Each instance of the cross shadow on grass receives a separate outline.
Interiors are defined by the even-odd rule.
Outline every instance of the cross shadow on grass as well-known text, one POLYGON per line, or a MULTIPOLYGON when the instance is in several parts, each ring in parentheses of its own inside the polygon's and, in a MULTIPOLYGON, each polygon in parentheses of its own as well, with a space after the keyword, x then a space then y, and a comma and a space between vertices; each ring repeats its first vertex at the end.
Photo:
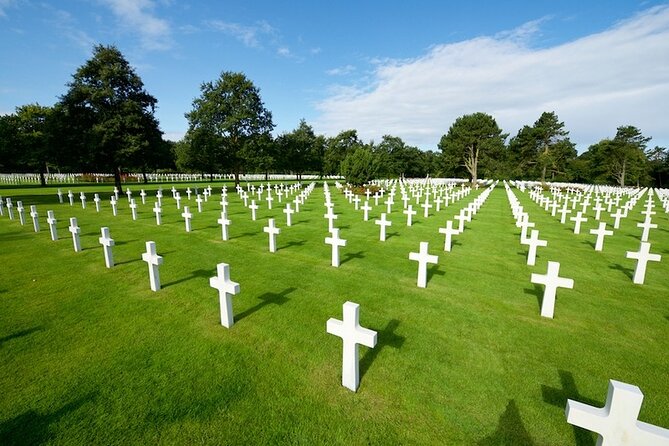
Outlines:
POLYGON ((186 276, 177 280, 167 283, 161 285, 161 288, 165 288, 179 284, 193 279, 200 278, 208 278, 212 277, 216 275, 216 270, 207 270, 199 269, 194 271, 193 271, 186 276))
POLYGON ((259 233, 253 232, 246 232, 237 235, 233 237, 229 237, 230 240, 246 237, 254 236, 258 234, 259 233))
POLYGON ((95 394, 91 393, 62 406, 62 407, 56 411, 44 414, 39 413, 34 410, 29 410, 11 419, 0 423, 0 444, 5 445, 38 445, 46 443, 53 439, 54 433, 50 430, 50 426, 58 421, 62 418, 77 410, 86 403, 95 399, 95 394))
POLYGON ((396 231, 394 231, 386 234, 386 240, 387 240, 394 237, 399 237, 400 233, 396 231))
POLYGON ((42 330, 44 329, 40 326, 36 326, 31 328, 22 330, 0 338, 0 347, 6 342, 14 339, 23 337, 42 330))
POLYGON ((625 267, 619 264, 615 264, 608 267, 612 269, 620 271, 626 275, 629 279, 633 279, 634 270, 630 268, 625 267))
POLYGON ((439 264, 434 264, 436 265, 429 266, 427 269, 426 279, 428 283, 431 281, 434 276, 445 276, 445 271, 439 269, 439 264))
MULTIPOLYGON (((560 377, 561 388, 555 388, 541 384, 542 395, 544 402, 558 407, 562 409, 566 409, 567 399, 571 399, 589 405, 599 407, 603 406, 603 403, 586 398, 580 395, 576 386, 572 372, 561 370, 557 370, 560 377)), ((595 434, 589 431, 572 425, 577 446, 595 446, 595 434)))
POLYGON ((541 311, 541 307, 543 299, 544 291, 544 287, 540 284, 533 284, 533 288, 525 288, 524 290, 525 294, 531 295, 536 297, 538 306, 540 311, 541 311))
POLYGON ((594 249, 596 245, 596 243, 590 240, 585 240, 581 243, 588 245, 592 248, 594 249))
POLYGON ((263 294, 258 297, 261 301, 254 306, 236 315, 235 316, 235 320, 238 321, 250 316, 270 304, 282 305, 290 300, 290 299, 285 296, 297 290, 295 289, 297 288, 291 287, 286 289, 279 293, 275 293, 269 292, 263 294))
POLYGON ((400 323, 400 321, 396 319, 391 319, 382 330, 377 330, 377 343, 375 347, 367 351, 365 355, 360 361, 359 365, 360 377, 360 381, 362 379, 369 368, 381 351, 386 347, 391 347, 400 350, 405 341, 405 337, 397 334, 395 332, 400 323))
POLYGON ((525 427, 514 399, 511 399, 507 404, 505 411, 499 418, 497 429, 492 434, 476 443, 479 446, 512 445, 517 445, 532 446, 536 444, 525 427))
POLYGON ((343 255, 343 257, 340 262, 340 266, 354 259, 361 259, 365 258, 364 251, 360 251, 356 252, 348 252, 343 255))
POLYGON ((300 240, 298 241, 292 241, 287 243, 279 249, 286 249, 292 247, 305 245, 306 241, 304 240, 300 240))

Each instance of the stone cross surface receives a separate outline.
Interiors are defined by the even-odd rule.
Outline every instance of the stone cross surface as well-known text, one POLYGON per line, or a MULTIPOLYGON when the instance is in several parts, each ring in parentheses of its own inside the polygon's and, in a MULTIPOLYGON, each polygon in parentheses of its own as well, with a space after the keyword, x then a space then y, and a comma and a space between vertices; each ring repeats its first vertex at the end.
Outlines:
POLYGON ((222 240, 227 242, 228 238, 228 231, 227 227, 229 226, 231 222, 227 217, 227 213, 224 211, 221 212, 221 217, 217 220, 218 224, 220 224, 222 228, 222 240))
POLYGON ((36 205, 31 205, 30 208, 30 215, 33 221, 34 232, 39 232, 40 228, 38 216, 39 216, 37 210, 36 205))
POLYGON ((451 225, 453 224, 452 220, 447 220, 446 227, 437 229, 440 233, 445 235, 444 251, 450 252, 452 245, 452 235, 458 235, 459 231, 451 225))
POLYGON ((146 241, 146 252, 142 254, 142 260, 148 264, 149 269, 150 287, 152 291, 156 291, 160 290, 161 285, 160 284, 159 267, 163 262, 163 257, 158 255, 156 251, 156 245, 154 241, 146 241))
POLYGON ((325 243, 332 245, 331 265, 335 267, 339 267, 340 263, 339 256, 339 246, 346 246, 346 240, 339 238, 339 228, 333 228, 331 236, 325 238, 325 243))
POLYGON ((363 210, 363 219, 364 221, 368 221, 369 217, 369 211, 373 209, 372 208, 369 204, 367 200, 362 207, 361 205, 361 209, 363 210))
POLYGON ((101 227, 101 233, 102 237, 99 238, 99 242, 103 247, 106 268, 113 268, 114 264, 112 249, 115 243, 113 239, 112 240, 110 236, 110 232, 108 227, 101 227))
POLYGON ((420 242, 420 249, 418 253, 413 252, 409 253, 409 259, 413 260, 418 262, 418 269, 417 286, 421 288, 426 288, 427 280, 427 263, 437 264, 438 260, 438 256, 434 255, 429 255, 428 250, 428 242, 420 242))
POLYGON ((219 292, 220 307, 221 323, 224 327, 229 328, 234 324, 232 305, 232 295, 238 294, 240 290, 239 284, 230 280, 229 273, 229 265, 225 263, 219 263, 217 266, 217 276, 211 277, 209 282, 211 287, 217 289, 219 292))
POLYGON ((113 216, 116 216, 117 214, 117 202, 116 198, 112 195, 110 199, 110 203, 112 208, 113 216))
POLYGON ((377 332, 360 326, 359 323, 359 304, 348 301, 343 304, 343 321, 332 318, 327 321, 326 328, 327 333, 340 337, 343 341, 342 368, 342 385, 352 391, 356 392, 359 384, 359 376, 358 343, 371 348, 375 347, 377 340, 377 332))
POLYGON ((191 225, 192 213, 189 212, 189 208, 188 206, 184 206, 184 211, 181 215, 185 220, 185 224, 186 232, 191 232, 191 225))
POLYGON ((81 251, 81 247, 79 233, 80 235, 80 229, 77 223, 77 217, 70 217, 70 225, 68 229, 72 234, 73 243, 74 251, 79 252, 81 251))
POLYGON ((251 210, 252 214, 252 220, 255 221, 256 219, 256 212, 259 207, 256 203, 254 199, 253 201, 252 199, 251 204, 249 207, 251 210))
POLYGON ((264 232, 268 233, 269 237, 269 251, 272 253, 276 252, 276 236, 280 233, 280 229, 275 226, 275 222, 273 218, 269 218, 268 226, 263 228, 264 232))
POLYGON ((282 212, 286 214, 286 222, 288 227, 292 226, 292 221, 291 217, 294 212, 295 212, 291 207, 290 203, 286 203, 286 208, 282 210, 284 211, 282 212))
POLYGON ((49 210, 48 212, 47 210, 47 222, 49 226, 51 239, 53 241, 58 241, 57 227, 56 225, 57 221, 54 215, 54 211, 53 210, 49 210))
POLYGON ((597 446, 669 446, 669 430, 639 421, 638 418, 643 399, 643 394, 637 386, 609 379, 609 383, 606 402, 604 408, 597 408, 575 401, 568 399, 565 411, 567 422, 573 425, 595 432, 599 435, 597 446))
POLYGON ((650 229, 654 229, 658 227, 658 225, 651 222, 651 220, 650 216, 648 216, 644 219, 644 223, 638 223, 637 226, 638 227, 643 229, 641 240, 643 242, 647 242, 648 240, 650 229))
POLYGON ((133 222, 137 220, 137 205, 134 198, 130 198, 130 202, 129 206, 131 209, 133 222))
POLYGON ((646 267, 648 261, 655 261, 659 262, 661 259, 661 255, 650 253, 651 244, 647 242, 641 242, 640 249, 638 252, 626 251, 626 258, 636 259, 637 263, 633 278, 633 283, 638 284, 644 284, 645 280, 646 267))
POLYGON ((553 319, 556 294, 557 287, 563 287, 572 289, 574 285, 573 279, 559 277, 560 262, 548 261, 548 267, 547 274, 543 275, 532 273, 531 278, 531 283, 542 284, 545 286, 541 309, 541 316, 553 319))
POLYGON ((603 249, 604 237, 607 236, 613 235, 613 231, 606 229, 606 222, 600 222, 598 228, 589 230, 590 234, 597 235, 595 246, 595 251, 602 251, 603 249))
POLYGON ((153 209, 154 214, 155 212, 156 219, 156 223, 157 225, 161 225, 161 216, 162 210, 158 203, 156 201, 153 209))
POLYGON ((589 220, 581 215, 583 214, 579 211, 575 217, 571 217, 570 220, 575 222, 574 223, 574 231, 573 229, 574 234, 580 234, 580 230, 581 224, 588 221, 589 220))
POLYGON ((375 224, 380 226, 380 241, 385 241, 386 239, 386 227, 392 225, 391 221, 386 220, 386 214, 382 212, 380 220, 375 220, 375 224))
POLYGON ((417 211, 415 211, 412 209, 412 205, 408 205, 406 209, 402 212, 406 215, 407 215, 407 226, 412 226, 412 216, 417 214, 417 211))
POLYGON ((538 246, 547 247, 548 241, 539 239, 539 231, 533 229, 529 238, 527 238, 523 241, 520 242, 529 246, 528 250, 527 261, 526 265, 534 266, 536 261, 536 251, 538 246))

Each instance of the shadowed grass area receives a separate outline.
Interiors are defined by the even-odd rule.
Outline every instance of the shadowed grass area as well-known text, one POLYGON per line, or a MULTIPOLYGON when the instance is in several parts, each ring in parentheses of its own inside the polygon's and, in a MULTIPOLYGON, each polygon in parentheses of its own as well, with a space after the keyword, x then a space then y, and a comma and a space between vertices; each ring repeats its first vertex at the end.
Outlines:
MULTIPOLYGON (((194 199, 187 201, 184 184, 177 186, 194 216, 189 234, 167 184, 164 188, 162 226, 156 226, 153 210, 156 185, 147 186, 147 204, 141 205, 138 186, 130 185, 139 204, 138 220, 133 222, 125 195, 120 196, 118 217, 111 216, 109 185, 72 186, 76 205, 59 204, 54 188, 0 188, 0 195, 38 205, 42 231, 34 234, 29 215, 25 226, 2 216, 0 225, 0 444, 280 444, 594 444, 594 435, 565 423, 564 408, 568 398, 602 406, 610 378, 638 385, 645 394, 640 420, 669 427, 669 270, 666 260, 649 264, 645 286, 631 284, 634 261, 625 258, 625 251, 639 249, 640 203, 611 238, 607 236, 603 252, 594 252, 590 230, 598 225, 591 214, 578 235, 533 203, 525 193, 514 191, 549 246, 538 249, 537 266, 529 268, 503 187, 500 183, 463 233, 455 237, 452 253, 443 252, 443 236, 437 231, 482 191, 477 191, 425 219, 420 208, 409 228, 397 197, 386 242, 379 242, 379 227, 373 223, 386 208, 380 201, 368 221, 330 184, 341 237, 347 240, 340 268, 330 267, 331 247, 323 242, 329 231, 320 184, 286 228, 282 205, 275 200, 271 211, 263 201, 256 222, 229 186, 230 241, 220 240, 220 183, 211 183, 214 194, 199 214, 194 199), (379 331, 376 349, 361 348, 361 386, 356 394, 341 387, 341 340, 324 332, 328 317, 341 318, 342 305, 347 299, 361 304, 361 325, 379 331), (547 260, 561 262, 560 275, 575 279, 574 290, 558 289, 554 320, 539 317, 543 288, 530 283, 531 272, 545 273, 547 260), (208 285, 219 261, 230 264, 232 280, 240 284, 242 293, 232 298, 236 324, 229 330, 220 326, 218 294, 208 285), (422 240, 429 242, 430 254, 439 254, 439 264, 429 268, 427 289, 416 288, 417 263, 408 258, 422 240), (153 240, 164 259, 160 272, 163 290, 150 292, 147 265, 140 259, 147 240, 153 240), (115 268, 106 269, 98 240, 101 226, 108 226, 114 239, 115 268), (274 217, 280 229, 276 254, 268 253, 268 237, 261 229, 274 217), (67 227, 71 216, 78 217, 83 251, 75 254, 67 227), (47 209, 55 210, 60 240, 51 242, 45 220, 47 209), (104 201, 98 214, 92 199, 96 191, 104 201), (84 211, 77 196, 83 189, 89 199, 84 211)), ((653 219, 660 227, 651 232, 652 251, 669 256, 668 215, 659 212, 653 219)))

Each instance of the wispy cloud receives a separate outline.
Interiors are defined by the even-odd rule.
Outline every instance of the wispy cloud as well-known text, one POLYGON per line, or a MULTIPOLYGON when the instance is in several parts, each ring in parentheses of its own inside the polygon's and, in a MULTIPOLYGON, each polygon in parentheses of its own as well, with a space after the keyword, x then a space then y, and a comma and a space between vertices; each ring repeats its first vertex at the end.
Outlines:
POLYGON ((6 10, 12 7, 16 4, 16 0, 0 0, 0 17, 6 17, 7 15, 6 10))
POLYGON ((399 136, 409 143, 425 148, 435 148, 440 138, 459 115, 480 111, 492 114, 503 129, 513 135, 523 125, 533 123, 543 111, 555 111, 571 132, 572 139, 583 148, 607 136, 612 136, 619 125, 635 125, 656 142, 669 142, 669 126, 666 119, 666 105, 669 101, 669 5, 650 9, 614 25, 608 30, 549 48, 533 49, 527 44, 540 30, 541 20, 529 23, 509 32, 450 44, 435 45, 424 55, 411 60, 381 61, 374 69, 373 79, 362 86, 338 90, 316 105, 321 114, 314 124, 315 130, 331 135, 348 128, 357 128, 362 138, 379 140, 384 133, 399 136))
POLYGON ((110 8, 112 12, 117 18, 122 27, 138 34, 143 48, 149 50, 165 50, 171 48, 172 44, 171 29, 167 21, 156 16, 154 12, 155 6, 154 2, 150 0, 101 0, 103 4, 110 8))
POLYGON ((247 25, 219 20, 212 20, 207 22, 210 27, 214 29, 230 36, 238 40, 248 47, 255 48, 260 48, 263 46, 261 41, 265 38, 274 38, 277 32, 270 24, 265 21, 260 21, 253 25, 247 25))
POLYGON ((50 12, 50 22, 54 24, 61 32, 64 36, 78 46, 83 51, 88 54, 96 42, 95 39, 82 30, 74 17, 68 11, 54 9, 50 6, 46 4, 42 6, 50 12))
POLYGON ((338 67, 332 69, 326 70, 326 74, 330 75, 331 76, 338 76, 350 74, 356 70, 356 67, 350 64, 344 66, 338 67))

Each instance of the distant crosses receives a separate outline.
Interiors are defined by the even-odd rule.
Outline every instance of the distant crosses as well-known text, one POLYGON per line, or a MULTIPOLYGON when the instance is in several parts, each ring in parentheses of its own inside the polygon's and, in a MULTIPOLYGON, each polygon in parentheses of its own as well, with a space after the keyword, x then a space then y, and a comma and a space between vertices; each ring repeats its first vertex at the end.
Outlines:
POLYGON ((220 217, 217 221, 219 225, 220 224, 222 228, 222 240, 227 242, 228 238, 228 226, 229 226, 231 222, 227 217, 227 213, 223 210, 220 217))
POLYGON ((33 223, 34 232, 39 232, 40 230, 39 220, 38 218, 39 216, 36 205, 31 205, 30 208, 30 215, 32 219, 33 223))
POLYGON ((444 251, 449 252, 451 251, 452 243, 452 236, 456 235, 460 232, 457 229, 452 227, 453 223, 452 220, 447 220, 446 227, 440 228, 438 230, 440 234, 444 234, 445 238, 444 247, 444 251))
POLYGON ((408 205, 406 209, 402 212, 407 216, 407 226, 412 226, 412 216, 417 214, 417 211, 415 211, 412 209, 412 205, 408 205))
POLYGON ((343 320, 341 321, 331 318, 326 322, 326 329, 327 333, 340 337, 343 341, 342 368, 342 385, 352 391, 356 392, 359 384, 359 376, 358 343, 371 348, 375 347, 377 340, 377 332, 364 328, 359 325, 359 304, 348 301, 343 304, 343 320))
POLYGON ((163 262, 163 257, 158 255, 156 251, 156 245, 154 241, 146 241, 146 252, 142 254, 142 260, 148 264, 149 271, 150 287, 152 291, 156 291, 160 290, 161 286, 160 284, 159 267, 163 262))
POLYGON ((186 232, 191 232, 191 224, 192 214, 189 210, 189 206, 184 206, 184 212, 180 215, 184 218, 185 222, 185 228, 186 232))
POLYGON ((288 227, 292 226, 292 221, 291 217, 294 212, 295 212, 291 207, 290 203, 286 203, 286 206, 284 210, 283 208, 283 213, 286 214, 286 222, 288 227))
POLYGON ((603 249, 604 237, 612 235, 615 233, 611 230, 606 230, 606 222, 600 222, 598 228, 589 230, 590 234, 597 235, 595 246, 595 251, 602 251, 603 249))
POLYGON ((363 219, 364 221, 368 221, 369 219, 369 211, 372 210, 372 207, 370 206, 368 201, 365 201, 364 205, 360 207, 363 211, 363 219))
POLYGON ((339 246, 346 246, 346 240, 339 238, 339 229, 334 227, 331 232, 331 236, 325 238, 325 243, 332 245, 331 264, 334 267, 339 267, 340 263, 339 254, 339 246))
POLYGON ((427 280, 427 263, 437 264, 438 260, 438 256, 434 255, 430 255, 428 252, 428 242, 420 242, 420 249, 418 253, 412 252, 409 253, 409 259, 418 262, 418 267, 417 286, 421 288, 426 288, 427 280))
POLYGON ((598 445, 602 446, 633 445, 669 446, 669 430, 640 421, 638 419, 643 399, 643 394, 637 386, 613 380, 609 380, 606 402, 604 408, 597 408, 575 401, 568 399, 565 413, 568 423, 597 433, 599 436, 598 445))
POLYGON ((383 213, 381 215, 381 219, 377 220, 375 220, 375 224, 380 226, 380 241, 385 241, 386 239, 386 227, 391 226, 393 222, 386 220, 386 215, 387 214, 383 213))
POLYGON ((49 226, 50 234, 52 242, 53 241, 58 241, 57 227, 56 225, 57 221, 54 215, 54 211, 53 210, 49 210, 48 212, 47 210, 47 222, 49 226))
POLYGON ((256 221, 256 212, 259 207, 256 203, 255 200, 251 200, 251 205, 248 206, 251 211, 252 220, 255 221, 256 221))
POLYGON ((580 230, 581 224, 588 221, 588 219, 582 216, 582 212, 578 211, 575 217, 571 217, 570 220, 575 222, 574 223, 574 228, 573 233, 576 234, 580 234, 580 230))
POLYGON ((622 217, 625 217, 625 215, 619 207, 616 211, 616 213, 610 215, 614 218, 614 226, 613 224, 614 229, 619 229, 620 221, 622 217))
POLYGON ((636 259, 637 263, 633 278, 633 283, 638 284, 644 284, 647 262, 651 261, 655 261, 659 262, 661 259, 661 255, 650 253, 651 244, 647 242, 641 242, 640 249, 638 252, 627 251, 626 256, 627 258, 636 259))
POLYGON ((78 225, 76 217, 70 217, 70 225, 68 228, 69 232, 72 234, 73 246, 75 252, 80 252, 81 250, 80 238, 79 233, 80 235, 80 229, 78 225))
POLYGON ((156 221, 156 225, 161 225, 161 217, 162 209, 158 203, 159 202, 155 202, 154 206, 153 211, 155 215, 156 221))
POLYGON ((329 232, 332 232, 334 227, 334 220, 338 218, 338 217, 333 211, 333 207, 329 206, 328 205, 328 210, 326 214, 324 214, 324 218, 328 219, 328 228, 329 232))
POLYGON ((103 247, 104 254, 105 264, 107 268, 113 268, 114 264, 112 249, 115 243, 114 241, 110 236, 110 232, 108 227, 101 227, 101 237, 99 238, 99 242, 103 247))
MULTIPOLYGON (((134 198, 130 198, 130 202, 129 206, 131 209, 133 222, 137 220, 137 205, 134 198)), ((129 192, 130 192, 129 188, 128 191, 129 192)))
POLYGON ((648 242, 649 233, 650 229, 654 229, 658 227, 657 223, 656 225, 651 222, 650 214, 645 218, 643 223, 638 223, 636 227, 643 228, 641 239, 642 242, 648 242))
POLYGON ((263 231, 269 234, 269 250, 272 254, 276 252, 276 236, 280 233, 280 229, 275 226, 275 222, 273 218, 270 218, 268 222, 268 226, 264 227, 263 231))
POLYGON ((233 318, 232 299, 232 295, 236 295, 240 292, 240 288, 239 284, 230 280, 229 273, 229 265, 225 263, 219 263, 217 266, 217 276, 210 278, 210 287, 217 289, 219 292, 220 307, 221 323, 224 327, 229 328, 234 324, 233 318))
POLYGON ((574 285, 573 279, 559 277, 560 262, 549 261, 547 274, 543 275, 533 273, 531 276, 531 282, 537 284, 543 284, 545 288, 541 308, 541 316, 553 319, 556 294, 557 287, 563 287, 572 289, 574 285))
POLYGON ((521 241, 521 244, 529 245, 526 264, 534 267, 536 260, 536 255, 537 247, 547 247, 548 241, 539 239, 539 231, 532 229, 529 237, 521 241))

